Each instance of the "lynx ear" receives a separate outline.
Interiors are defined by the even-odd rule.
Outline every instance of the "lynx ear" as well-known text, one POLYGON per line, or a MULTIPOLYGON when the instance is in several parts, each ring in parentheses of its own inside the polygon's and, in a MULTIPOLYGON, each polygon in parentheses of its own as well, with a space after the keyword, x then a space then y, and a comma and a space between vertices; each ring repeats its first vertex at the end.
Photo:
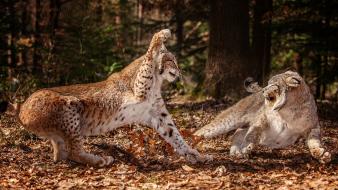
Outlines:
POLYGON ((302 78, 299 76, 289 76, 291 77, 287 77, 285 81, 286 81, 286 84, 290 87, 295 87, 293 88, 300 86, 301 82, 302 82, 302 78))
POLYGON ((253 79, 252 77, 249 77, 245 79, 244 84, 244 88, 245 88, 247 92, 251 93, 255 93, 261 91, 262 89, 263 88, 259 86, 258 82, 253 79))

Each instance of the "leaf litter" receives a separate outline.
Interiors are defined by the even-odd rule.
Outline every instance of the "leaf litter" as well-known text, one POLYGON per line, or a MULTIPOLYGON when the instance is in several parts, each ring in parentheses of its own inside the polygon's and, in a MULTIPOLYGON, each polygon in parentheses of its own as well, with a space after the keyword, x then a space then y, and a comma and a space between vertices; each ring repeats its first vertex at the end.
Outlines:
POLYGON ((281 150, 270 150, 260 146, 254 151, 249 159, 236 159, 229 157, 229 137, 222 137, 211 140, 203 140, 192 135, 195 130, 211 121, 219 112, 232 104, 228 99, 219 101, 211 100, 199 102, 172 102, 168 104, 168 108, 185 139, 193 146, 203 153, 212 155, 214 159, 210 163, 193 165, 188 163, 182 158, 176 155, 171 147, 166 143, 151 129, 141 126, 127 126, 105 135, 86 138, 85 149, 96 154, 114 156, 115 161, 110 167, 98 168, 83 165, 70 161, 53 162, 51 145, 47 140, 36 136, 27 131, 16 123, 14 118, 6 115, 0 115, 0 189, 129 189, 334 189, 338 188, 338 160, 337 156, 338 148, 338 119, 336 115, 338 110, 336 104, 319 104, 320 123, 322 127, 323 144, 333 153, 333 159, 331 163, 326 165, 321 164, 312 158, 302 140, 295 145, 281 150))

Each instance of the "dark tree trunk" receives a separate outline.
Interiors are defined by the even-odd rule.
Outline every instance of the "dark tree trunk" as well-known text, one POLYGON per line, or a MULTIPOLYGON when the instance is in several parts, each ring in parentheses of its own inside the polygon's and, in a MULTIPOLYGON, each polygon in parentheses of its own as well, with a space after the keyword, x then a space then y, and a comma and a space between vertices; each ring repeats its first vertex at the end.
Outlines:
POLYGON ((7 61, 8 65, 8 77, 11 78, 13 77, 14 73, 14 69, 16 66, 16 56, 17 54, 16 47, 15 43, 17 35, 16 27, 16 23, 15 6, 15 1, 11 2, 9 2, 9 7, 8 5, 10 20, 9 26, 10 32, 10 34, 8 34, 8 57, 7 61))
POLYGON ((102 21, 103 11, 102 0, 97 0, 96 3, 95 12, 96 14, 95 13, 96 20, 95 18, 96 23, 101 23, 102 21))
POLYGON ((142 43, 143 31, 144 19, 143 14, 144 10, 143 9, 143 5, 141 0, 137 0, 137 16, 139 24, 138 25, 137 32, 136 43, 139 47, 142 43))
POLYGON ((55 39, 56 30, 58 27, 60 11, 61 11, 61 4, 60 0, 50 0, 50 19, 49 21, 50 39, 49 39, 51 43, 50 44, 51 48, 50 46, 51 51, 50 49, 51 54, 53 54, 55 49, 54 47, 55 39))
MULTIPOLYGON (((26 26, 27 28, 27 7, 28 3, 24 0, 22 0, 21 3, 22 14, 21 15, 21 33, 23 37, 27 38, 27 31, 26 26)), ((27 67, 27 47, 26 47, 21 50, 22 58, 22 63, 24 67, 27 67)))
POLYGON ((318 99, 320 98, 322 76, 321 74, 322 72, 321 60, 319 55, 314 55, 312 60, 314 65, 316 65, 316 79, 317 77, 316 83, 316 87, 315 98, 318 99))
POLYGON ((252 40, 252 59, 253 63, 250 75, 256 78, 256 80, 262 83, 268 80, 269 75, 270 71, 270 60, 271 38, 271 22, 267 14, 272 11, 272 0, 255 0, 254 9, 253 27, 252 40))
POLYGON ((210 16, 210 29, 208 61, 206 65, 205 74, 204 87, 206 94, 218 98, 228 95, 237 97, 243 95, 244 90, 243 87, 243 82, 247 75, 249 68, 247 60, 249 48, 249 27, 248 4, 248 0, 231 0, 227 1, 219 0, 210 1, 211 5, 210 16))
POLYGON ((321 85, 322 85, 320 98, 322 99, 326 99, 326 98, 325 94, 326 96, 327 84, 327 76, 328 78, 327 74, 328 58, 328 54, 327 51, 325 55, 323 55, 323 61, 322 76, 321 85))
POLYGON ((299 53, 295 53, 294 60, 294 66, 297 72, 302 76, 304 74, 303 69, 303 58, 301 54, 299 53))
POLYGON ((121 40, 121 47, 124 49, 128 41, 128 31, 130 28, 130 26, 128 26, 128 14, 128 0, 119 0, 119 14, 121 29, 120 28, 121 40))
POLYGON ((35 5, 35 28, 34 35, 35 41, 34 45, 33 62, 33 74, 35 74, 40 75, 42 71, 41 58, 41 54, 40 50, 42 46, 41 41, 40 20, 41 22, 41 10, 42 12, 41 0, 36 0, 35 5))
POLYGON ((176 34, 177 44, 176 48, 177 57, 179 58, 181 54, 182 47, 183 41, 183 24, 184 22, 182 12, 182 1, 177 0, 175 8, 176 26, 176 34))

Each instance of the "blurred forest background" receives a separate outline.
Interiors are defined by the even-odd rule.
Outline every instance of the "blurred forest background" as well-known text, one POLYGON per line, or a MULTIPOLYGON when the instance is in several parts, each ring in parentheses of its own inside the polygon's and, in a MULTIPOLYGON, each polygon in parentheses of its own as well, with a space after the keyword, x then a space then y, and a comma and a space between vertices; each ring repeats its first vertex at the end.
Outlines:
POLYGON ((176 92, 187 95, 220 97, 227 96, 238 98, 244 96, 243 80, 250 75, 264 85, 271 75, 291 69, 298 71, 306 80, 317 99, 338 101, 338 1, 334 0, 203 0, 196 1, 190 0, 67 0, 1 0, 0 5, 0 35, 1 39, 0 52, 0 83, 1 99, 13 99, 27 96, 35 90, 40 88, 79 83, 93 82, 105 79, 109 74, 119 71, 131 61, 145 53, 151 37, 157 31, 164 28, 170 28, 174 35, 167 48, 176 54, 184 74, 184 81, 176 85, 176 92))

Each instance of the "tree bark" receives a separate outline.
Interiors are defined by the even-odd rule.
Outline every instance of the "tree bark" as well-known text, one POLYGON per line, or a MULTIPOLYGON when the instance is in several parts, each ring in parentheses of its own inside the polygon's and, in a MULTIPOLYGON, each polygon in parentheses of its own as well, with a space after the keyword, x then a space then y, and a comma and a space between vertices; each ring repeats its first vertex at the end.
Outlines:
POLYGON ((249 25, 248 4, 248 0, 231 0, 227 1, 219 0, 215 0, 210 2, 211 4, 209 23, 210 27, 209 40, 209 48, 208 59, 205 70, 205 76, 204 85, 205 93, 216 98, 220 98, 226 95, 238 97, 244 94, 243 82, 247 75, 249 68, 247 59, 249 52, 249 25))
POLYGON ((17 35, 16 24, 15 6, 15 2, 9 2, 9 3, 8 7, 10 20, 9 26, 10 32, 8 35, 8 43, 7 41, 8 47, 8 57, 7 61, 8 67, 8 77, 10 78, 14 77, 14 70, 16 66, 17 61, 16 58, 17 52, 16 43, 15 43, 17 35))
POLYGON ((32 70, 33 74, 42 74, 41 56, 40 52, 41 44, 41 33, 40 28, 41 14, 42 8, 41 4, 41 0, 36 0, 35 5, 35 26, 34 37, 35 41, 34 45, 33 62, 33 68, 32 70))
POLYGON ((184 22, 182 12, 182 1, 178 0, 176 3, 175 9, 176 25, 176 37, 177 43, 176 50, 176 54, 178 58, 181 56, 181 53, 183 41, 183 26, 184 22))
MULTIPOLYGON (((25 0, 21 0, 21 18, 21 37, 27 38, 27 28, 26 30, 27 24, 27 4, 28 4, 25 0)), ((27 47, 23 47, 20 53, 21 54, 22 62, 23 67, 27 68, 27 47)))
POLYGON ((250 59, 254 62, 252 65, 253 67, 250 74, 252 76, 258 81, 262 83, 267 81, 269 76, 271 64, 270 65, 271 34, 271 22, 269 18, 264 18, 268 13, 272 11, 272 0, 255 0, 254 11, 253 29, 252 38, 252 59, 250 59))

